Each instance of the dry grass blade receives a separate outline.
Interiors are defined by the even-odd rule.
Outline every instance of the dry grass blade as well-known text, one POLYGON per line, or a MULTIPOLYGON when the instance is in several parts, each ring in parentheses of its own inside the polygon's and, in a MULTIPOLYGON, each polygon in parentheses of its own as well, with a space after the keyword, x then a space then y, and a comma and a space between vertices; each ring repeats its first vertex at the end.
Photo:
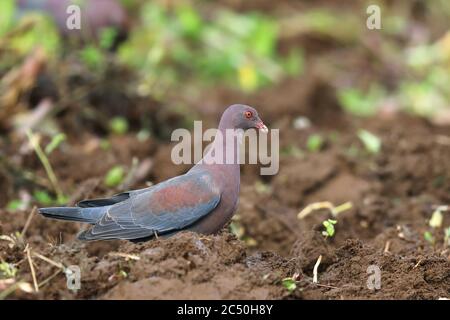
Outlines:
POLYGON ((57 194, 58 200, 64 199, 64 196, 59 185, 57 178, 55 174, 47 157, 41 147, 38 140, 37 136, 33 134, 31 130, 27 130, 26 133, 30 144, 33 148, 35 152, 42 164, 45 170, 55 192, 57 194))
POLYGON ((116 257, 120 257, 124 258, 128 260, 140 260, 140 257, 136 255, 129 254, 117 252, 113 252, 109 253, 109 256, 116 257))
POLYGON ((58 262, 57 262, 46 257, 38 253, 34 252, 33 251, 33 256, 34 256, 54 266, 59 268, 63 271, 65 271, 66 268, 65 267, 62 263, 58 262))
POLYGON ((39 282, 39 287, 42 288, 44 286, 50 281, 63 271, 62 269, 58 269, 58 270, 46 279, 44 280, 40 283, 39 282))
POLYGON ((29 246, 27 245, 25 249, 25 250, 29 264, 33 280, 33 281, 35 292, 39 292, 39 288, 38 284, 34 267, 29 246))
POLYGON ((24 238, 27 231, 31 223, 31 221, 37 211, 37 207, 35 206, 34 206, 28 217, 26 222, 20 234, 21 234, 21 237, 24 238))
POLYGON ((352 202, 347 202, 338 206, 334 206, 334 204, 328 201, 324 201, 326 202, 319 202, 310 204, 307 206, 297 215, 298 219, 303 219, 314 211, 325 209, 329 210, 331 213, 333 217, 335 217, 340 213, 347 210, 351 209, 353 205, 352 202))

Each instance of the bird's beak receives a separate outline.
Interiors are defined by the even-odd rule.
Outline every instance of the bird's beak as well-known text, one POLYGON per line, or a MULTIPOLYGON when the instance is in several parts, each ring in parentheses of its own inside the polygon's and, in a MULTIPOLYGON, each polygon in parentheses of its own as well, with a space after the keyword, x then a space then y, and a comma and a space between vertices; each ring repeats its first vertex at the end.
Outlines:
POLYGON ((268 127, 261 121, 260 121, 256 124, 256 128, 262 132, 264 133, 268 133, 268 127))

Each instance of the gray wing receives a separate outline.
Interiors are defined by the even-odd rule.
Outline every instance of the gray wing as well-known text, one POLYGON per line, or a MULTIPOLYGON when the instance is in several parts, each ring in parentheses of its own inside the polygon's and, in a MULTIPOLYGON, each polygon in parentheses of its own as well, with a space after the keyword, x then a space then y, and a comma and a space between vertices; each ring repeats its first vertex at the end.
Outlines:
POLYGON ((91 229, 80 234, 79 238, 85 240, 108 239, 136 239, 148 237, 157 234, 180 230, 192 224, 215 209, 219 203, 221 198, 219 189, 216 187, 210 174, 206 172, 195 172, 173 178, 157 185, 144 192, 133 194, 126 200, 111 206, 103 217, 91 229))

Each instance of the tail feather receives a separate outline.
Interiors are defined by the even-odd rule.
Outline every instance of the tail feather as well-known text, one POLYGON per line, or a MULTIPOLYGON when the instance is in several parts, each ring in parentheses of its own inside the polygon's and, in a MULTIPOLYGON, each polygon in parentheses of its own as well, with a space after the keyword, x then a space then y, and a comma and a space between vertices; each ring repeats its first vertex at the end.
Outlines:
POLYGON ((40 208, 39 213, 46 217, 55 219, 82 222, 94 224, 106 213, 108 207, 85 208, 75 207, 50 207, 48 208, 40 208))

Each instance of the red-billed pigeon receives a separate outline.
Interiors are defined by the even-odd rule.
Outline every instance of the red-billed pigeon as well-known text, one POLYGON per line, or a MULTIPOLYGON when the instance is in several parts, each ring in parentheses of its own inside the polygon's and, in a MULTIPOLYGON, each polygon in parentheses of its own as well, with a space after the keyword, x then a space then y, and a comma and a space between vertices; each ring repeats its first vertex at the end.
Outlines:
POLYGON ((230 220, 236 209, 239 195, 240 179, 240 168, 238 156, 238 140, 242 138, 240 134, 233 135, 231 139, 226 138, 229 130, 256 128, 267 133, 267 128, 263 123, 254 108, 244 105, 237 104, 228 107, 222 115, 216 137, 211 148, 201 161, 191 168, 186 174, 175 177, 148 188, 125 192, 106 199, 85 200, 78 203, 76 207, 63 207, 43 208, 39 209, 39 213, 50 218, 83 222, 93 224, 91 228, 79 234, 78 239, 85 240, 118 239, 137 240, 146 240, 158 235, 171 235, 183 230, 189 230, 205 234, 209 234, 217 232, 230 220), (217 139, 220 133, 223 139, 217 139), (231 153, 234 157, 227 157, 231 153))

